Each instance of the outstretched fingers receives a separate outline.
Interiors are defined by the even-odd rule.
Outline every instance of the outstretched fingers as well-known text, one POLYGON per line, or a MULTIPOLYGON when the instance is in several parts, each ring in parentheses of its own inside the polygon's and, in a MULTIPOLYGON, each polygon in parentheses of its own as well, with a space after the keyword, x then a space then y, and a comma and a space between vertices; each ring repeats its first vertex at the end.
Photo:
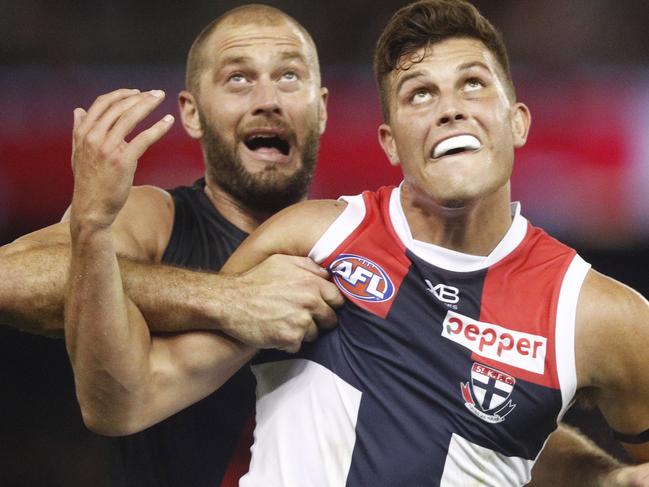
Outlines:
POLYGON ((148 129, 139 134, 128 144, 133 158, 138 159, 149 147, 160 139, 163 135, 167 133, 173 124, 174 118, 172 115, 168 114, 148 129))
POLYGON ((110 130, 107 142, 109 144, 115 145, 119 144, 133 131, 137 124, 144 120, 165 98, 165 93, 160 90, 151 90, 153 91, 143 93, 137 96, 135 103, 120 112, 113 125, 110 130))
POLYGON ((138 95, 141 91, 134 89, 119 89, 112 92, 99 96, 87 111, 85 116, 77 128, 75 128, 75 133, 78 138, 82 139, 94 128, 97 122, 111 106, 120 101, 138 95))

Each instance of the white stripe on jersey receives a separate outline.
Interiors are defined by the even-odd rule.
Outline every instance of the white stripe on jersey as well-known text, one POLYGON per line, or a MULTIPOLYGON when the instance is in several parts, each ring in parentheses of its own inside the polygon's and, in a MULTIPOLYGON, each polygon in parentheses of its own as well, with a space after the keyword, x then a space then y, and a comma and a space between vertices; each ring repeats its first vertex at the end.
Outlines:
POLYGON ((584 280, 590 268, 590 264, 584 261, 580 256, 576 255, 565 274, 558 300, 555 333, 555 351, 557 372, 562 396, 562 408, 557 420, 560 420, 573 402, 577 386, 575 352, 575 332, 576 312, 579 294, 584 280))
POLYGON ((339 199, 347 202, 347 206, 343 211, 315 244, 309 253, 309 257, 319 264, 332 254, 336 249, 361 223, 365 217, 366 211, 364 200, 362 195, 354 196, 341 196, 339 199))
POLYGON ((520 457, 509 457, 473 443, 454 433, 453 433, 449 446, 442 477, 439 487, 467 487, 471 486, 496 487, 520 486, 530 482, 530 471, 534 462, 520 457))
POLYGON ((362 393, 322 366, 304 358, 252 365, 257 381, 256 427, 250 470, 240 481, 240 487, 344 487, 349 470, 356 437, 355 429, 362 393))

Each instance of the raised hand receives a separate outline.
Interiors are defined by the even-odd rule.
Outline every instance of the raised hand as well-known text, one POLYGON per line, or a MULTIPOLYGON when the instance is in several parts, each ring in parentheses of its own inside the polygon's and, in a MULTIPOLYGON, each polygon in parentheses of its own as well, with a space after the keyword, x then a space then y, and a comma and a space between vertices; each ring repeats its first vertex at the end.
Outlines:
POLYGON ((81 107, 74 110, 72 166, 75 177, 75 183, 72 207, 73 223, 87 223, 97 227, 106 227, 110 226, 125 203, 128 196, 139 157, 168 131, 173 124, 174 118, 169 114, 127 142, 126 138, 132 132, 136 125, 149 115, 164 99, 164 92, 157 90, 142 93, 138 90, 121 89, 98 97, 86 113, 81 107))

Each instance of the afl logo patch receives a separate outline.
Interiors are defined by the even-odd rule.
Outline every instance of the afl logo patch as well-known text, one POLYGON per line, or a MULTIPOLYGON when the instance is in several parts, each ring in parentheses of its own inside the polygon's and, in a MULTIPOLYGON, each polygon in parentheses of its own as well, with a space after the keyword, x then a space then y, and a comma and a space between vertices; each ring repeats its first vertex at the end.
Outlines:
POLYGON ((343 254, 333 261, 330 267, 334 281, 343 292, 356 299, 369 302, 381 302, 389 300, 394 295, 394 287, 386 272, 378 265, 371 261, 361 256, 350 254, 343 254))

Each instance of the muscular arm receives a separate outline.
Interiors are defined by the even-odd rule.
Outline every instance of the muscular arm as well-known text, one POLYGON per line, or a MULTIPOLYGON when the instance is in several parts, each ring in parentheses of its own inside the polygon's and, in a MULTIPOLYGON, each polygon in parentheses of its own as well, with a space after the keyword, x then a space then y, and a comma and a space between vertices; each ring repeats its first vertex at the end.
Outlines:
POLYGON ((607 454, 575 429, 561 424, 558 429, 551 434, 546 445, 532 471, 532 481, 527 485, 531 487, 543 487, 547 486, 560 487, 572 487, 578 478, 579 485, 586 485, 594 487, 632 486, 632 483, 624 483, 617 478, 624 466, 607 454))
MULTIPOLYGON (((125 291, 143 313, 151 330, 155 332, 175 332, 189 330, 211 330, 224 328, 227 310, 223 309, 224 300, 216 298, 229 292, 220 276, 211 273, 192 271, 150 262, 118 258, 125 291)), ((65 284, 68 273, 70 254, 69 244, 43 244, 21 239, 0 249, 0 267, 3 278, 0 282, 0 323, 13 325, 28 332, 63 337, 63 301, 65 284)))
POLYGON ((198 400, 214 390, 251 357, 254 350, 215 334, 198 332, 174 337, 151 338, 145 320, 137 308, 124 293, 111 234, 105 229, 73 230, 72 249, 68 298, 66 306, 66 343, 75 374, 77 393, 87 425, 96 431, 114 434, 125 434, 141 429, 198 400))
MULTIPOLYGON (((649 362, 649 303, 638 293, 616 281, 591 270, 586 278, 580 294, 577 312, 576 353, 578 387, 584 389, 600 409, 612 429, 627 435, 637 435, 649 429, 649 375, 647 369, 649 362)), ((632 457, 639 462, 649 462, 649 442, 634 444, 622 444, 632 457)))
MULTIPOLYGON (((154 332, 175 332, 195 330, 218 331, 260 348, 286 345, 294 340, 291 324, 281 321, 284 317, 279 302, 287 300, 287 293, 278 288, 273 281, 295 265, 303 266, 303 262, 274 258, 256 271, 236 278, 227 278, 217 273, 188 270, 159 263, 167 243, 173 217, 173 206, 169 194, 152 187, 132 188, 128 199, 112 226, 112 234, 121 274, 124 290, 145 317, 149 329, 154 332)), ((0 323, 9 324, 30 332, 63 337, 63 302, 70 257, 70 235, 68 222, 62 222, 30 234, 0 249, 0 266, 2 278, 0 282, 0 323)), ((307 267, 325 278, 327 274, 315 266, 307 267)), ((240 264, 239 272, 244 270, 240 264)))
MULTIPOLYGON (((124 206, 138 158, 147 146, 167 130, 162 120, 127 143, 122 140, 154 102, 148 95, 113 94, 113 107, 133 109, 116 121, 112 108, 92 107, 82 121, 75 117, 75 152, 84 152, 85 143, 94 132, 102 132, 105 147, 100 150, 107 157, 99 157, 92 149, 86 156, 75 158, 75 189, 71 209, 70 231, 71 239, 70 269, 65 309, 65 327, 66 343, 74 371, 77 394, 86 424, 96 431, 106 434, 125 434, 140 430, 191 404, 216 389, 253 355, 256 349, 215 333, 195 332, 165 337, 151 337, 143 315, 125 292, 116 255, 118 251, 112 227, 124 206), (111 119, 104 123, 97 122, 97 117, 111 119), (136 97, 133 104, 128 97, 136 97)), ((293 348, 303 337, 312 338, 317 334, 316 323, 332 325, 336 317, 330 306, 342 301, 332 284, 322 278, 327 273, 306 259, 279 257, 268 259, 247 272, 234 276, 219 276, 223 293, 215 296, 229 312, 226 324, 238 323, 242 329, 249 321, 261 329, 267 324, 281 336, 270 336, 281 345, 285 333, 274 324, 288 322, 298 329, 299 340, 289 334, 287 348, 293 348)))
MULTIPOLYGON (((75 373, 77 392, 86 423, 94 430, 106 434, 124 434, 140 430, 191 404, 216 389, 251 357, 257 350, 216 334, 204 333, 187 333, 172 337, 151 337, 142 315, 125 294, 122 286, 111 233, 104 229, 88 228, 88 224, 73 225, 70 284, 66 309, 66 341, 75 373)), ((256 269, 274 259, 284 264, 270 281, 276 290, 275 298, 266 303, 265 313, 282 314, 289 340, 285 349, 296 350, 302 340, 315 338, 315 321, 326 318, 329 308, 324 304, 342 299, 332 284, 320 278, 315 278, 314 263, 299 257, 265 257, 277 250, 306 254, 284 240, 271 244, 277 234, 295 238, 295 232, 286 232, 286 228, 295 228, 296 220, 313 221, 312 211, 321 204, 308 203, 282 215, 253 235, 226 266, 229 272, 243 272, 236 279, 247 279, 247 269, 256 269), (297 325, 306 318, 313 323, 307 330, 297 325), (289 264, 304 269, 300 273, 289 272, 289 264)), ((254 313, 256 287, 251 287, 230 304, 235 307, 250 308, 247 312, 254 313)))
POLYGON ((561 424, 557 430, 553 432, 532 471, 532 481, 526 485, 533 487, 572 487, 576 485, 582 485, 592 487, 649 487, 649 464, 636 465, 630 466, 621 463, 606 453, 576 429, 561 424))

